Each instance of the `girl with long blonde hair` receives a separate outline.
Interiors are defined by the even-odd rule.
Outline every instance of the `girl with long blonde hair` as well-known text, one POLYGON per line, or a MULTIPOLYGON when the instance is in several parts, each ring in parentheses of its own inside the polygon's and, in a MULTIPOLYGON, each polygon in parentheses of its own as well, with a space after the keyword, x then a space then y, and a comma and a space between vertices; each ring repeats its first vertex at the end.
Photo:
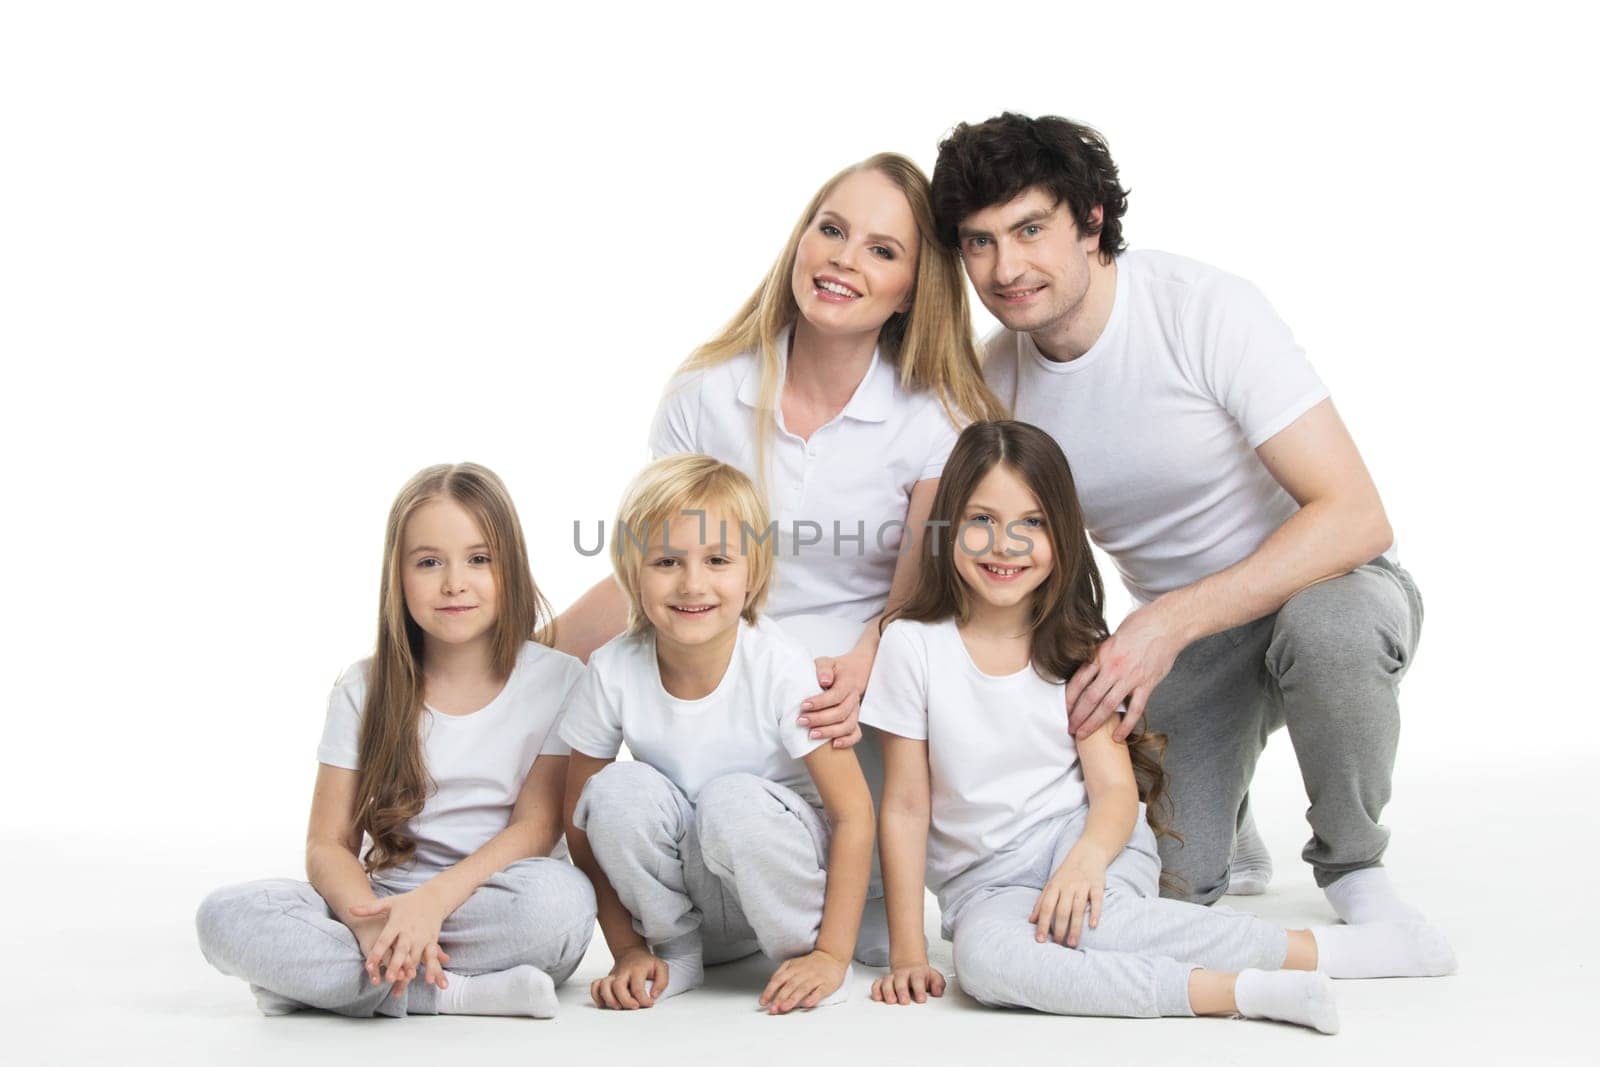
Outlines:
POLYGON ((218 889, 200 905, 197 922, 202 952, 221 972, 246 979, 267 1015, 314 1007, 352 1016, 450 1013, 550 1017, 556 1009, 555 987, 577 967, 591 937, 596 907, 588 881, 564 859, 560 810, 568 752, 555 730, 564 700, 583 672, 580 662, 549 647, 543 633, 550 613, 530 574, 523 534, 509 495, 498 476, 474 463, 428 467, 406 483, 391 508, 385 533, 375 652, 345 671, 333 689, 323 733, 307 840, 307 882, 272 880, 218 889))
MULTIPOLYGON (((910 593, 917 544, 946 456, 966 420, 998 416, 999 406, 983 382, 960 263, 937 238, 926 176, 907 158, 885 152, 842 170, 813 195, 765 278, 723 330, 693 353, 667 387, 649 438, 655 458, 688 451, 708 454, 743 471, 761 488, 771 510, 776 557, 769 613, 804 642, 815 658, 818 687, 799 721, 815 735, 843 748, 861 739, 856 720, 877 645, 879 616, 910 593)), ((560 647, 583 656, 624 628, 625 601, 615 583, 606 579, 561 617, 560 647)), ((869 905, 857 959, 879 965, 888 958, 880 905, 869 905)), ((861 759, 871 781, 877 764, 869 745, 861 759)))

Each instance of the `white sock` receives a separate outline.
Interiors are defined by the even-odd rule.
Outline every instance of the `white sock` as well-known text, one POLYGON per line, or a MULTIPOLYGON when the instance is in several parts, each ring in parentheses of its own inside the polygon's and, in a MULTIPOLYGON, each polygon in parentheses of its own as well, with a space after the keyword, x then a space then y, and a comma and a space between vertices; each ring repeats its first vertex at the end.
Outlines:
POLYGON ((502 971, 470 976, 446 972, 449 984, 437 992, 437 1011, 441 1014, 491 1016, 530 1016, 536 1018, 554 1018, 558 1007, 553 980, 544 972, 530 965, 522 965, 502 971))
POLYGON ((1231 857, 1228 886, 1226 891, 1228 895, 1260 895, 1266 892, 1273 873, 1271 855, 1247 811, 1243 824, 1238 828, 1231 857))
POLYGON ((266 1016, 278 1016, 285 1015, 305 1009, 307 1006, 299 1002, 280 995, 257 985, 251 984, 249 988, 254 997, 259 1010, 266 1016))
POLYGON ((1316 927, 1310 931, 1315 939, 1318 955, 1317 969, 1333 978, 1369 978, 1438 976, 1452 973, 1457 968, 1454 953, 1442 931, 1428 923, 1387 921, 1341 926, 1316 927))
POLYGON ((1325 896, 1341 919, 1350 925, 1389 920, 1421 922, 1425 919, 1418 910, 1399 898, 1385 868, 1369 867, 1346 873, 1324 889, 1325 896))
POLYGON ((855 960, 868 967, 886 967, 889 963, 889 941, 886 903, 883 897, 867 898, 863 910, 855 952, 855 960))
POLYGON ((1306 1026, 1325 1034, 1336 1034, 1340 1027, 1333 985, 1327 976, 1316 972, 1245 969, 1238 974, 1235 986, 1235 1000, 1241 1015, 1250 1018, 1270 1019, 1306 1026))
POLYGON ((668 998, 691 991, 703 985, 704 981, 703 948, 700 936, 698 931, 652 947, 651 951, 666 964, 668 972, 667 985, 665 993, 657 994, 652 983, 651 992, 658 1000, 668 998))

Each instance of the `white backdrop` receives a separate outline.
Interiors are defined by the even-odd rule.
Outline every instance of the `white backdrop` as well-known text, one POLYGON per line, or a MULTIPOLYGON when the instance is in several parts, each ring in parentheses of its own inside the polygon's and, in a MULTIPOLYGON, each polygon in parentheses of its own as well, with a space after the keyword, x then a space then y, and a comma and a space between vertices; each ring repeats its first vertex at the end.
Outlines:
POLYGON ((878 150, 901 150, 931 168, 937 140, 952 124, 1009 109, 1076 116, 1105 131, 1130 189, 1129 241, 1209 260, 1259 283, 1310 352, 1375 473, 1429 612, 1419 661, 1406 686, 1401 789, 1461 788, 1511 766, 1560 777, 1591 769, 1597 749, 1589 615, 1596 588, 1588 523, 1597 346, 1590 326, 1596 211, 1586 36, 1539 4, 1466 14, 1455 5, 1318 8, 1045 4, 609 6, 547 12, 526 4, 9 4, 0 19, 0 345, 5 362, 6 570, 4 833, 41 839, 57 831, 252 836, 287 856, 301 837, 327 686, 372 641, 382 522, 394 490, 423 464, 471 458, 497 469, 516 494, 541 585, 560 607, 604 572, 572 549, 572 522, 609 516, 625 478, 645 459, 643 436, 659 388, 685 353, 722 323, 759 279, 813 188, 839 167, 878 150))

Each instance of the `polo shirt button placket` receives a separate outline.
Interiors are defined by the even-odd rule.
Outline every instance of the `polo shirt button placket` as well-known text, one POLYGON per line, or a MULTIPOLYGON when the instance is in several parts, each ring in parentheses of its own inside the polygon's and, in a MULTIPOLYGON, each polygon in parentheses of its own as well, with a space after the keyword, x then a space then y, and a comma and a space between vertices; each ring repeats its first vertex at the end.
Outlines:
POLYGON ((804 457, 805 443, 801 441, 800 446, 799 469, 795 474, 796 480, 791 483, 791 491, 788 498, 787 517, 792 516, 799 506, 805 483, 804 457))

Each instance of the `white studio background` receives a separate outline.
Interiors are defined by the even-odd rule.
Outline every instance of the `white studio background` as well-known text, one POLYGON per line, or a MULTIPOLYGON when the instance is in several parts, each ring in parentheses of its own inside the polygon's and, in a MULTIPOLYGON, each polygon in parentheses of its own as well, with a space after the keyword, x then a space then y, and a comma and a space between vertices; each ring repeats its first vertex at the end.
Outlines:
POLYGON ((284 3, 8 4, 0 18, 0 325, 7 469, 6 773, 0 777, 6 838, 147 834, 154 842, 256 839, 273 858, 297 854, 328 684, 372 642, 382 524, 392 493, 421 465, 472 458, 500 472, 518 500, 538 580, 559 608, 605 572, 573 551, 573 521, 606 518, 638 465, 656 396, 678 361, 729 317, 769 265, 811 191, 838 168, 878 150, 903 151, 928 168, 948 127, 1007 109, 1080 117, 1106 132, 1130 190, 1129 241, 1210 261, 1258 282, 1309 350, 1376 475, 1429 611, 1420 659, 1406 686, 1400 800, 1407 790, 1493 788, 1509 773, 1563 780, 1592 769, 1597 750, 1590 614, 1597 587, 1589 506, 1595 418, 1593 82, 1583 34, 1554 7, 1102 5, 561 6, 284 3))

